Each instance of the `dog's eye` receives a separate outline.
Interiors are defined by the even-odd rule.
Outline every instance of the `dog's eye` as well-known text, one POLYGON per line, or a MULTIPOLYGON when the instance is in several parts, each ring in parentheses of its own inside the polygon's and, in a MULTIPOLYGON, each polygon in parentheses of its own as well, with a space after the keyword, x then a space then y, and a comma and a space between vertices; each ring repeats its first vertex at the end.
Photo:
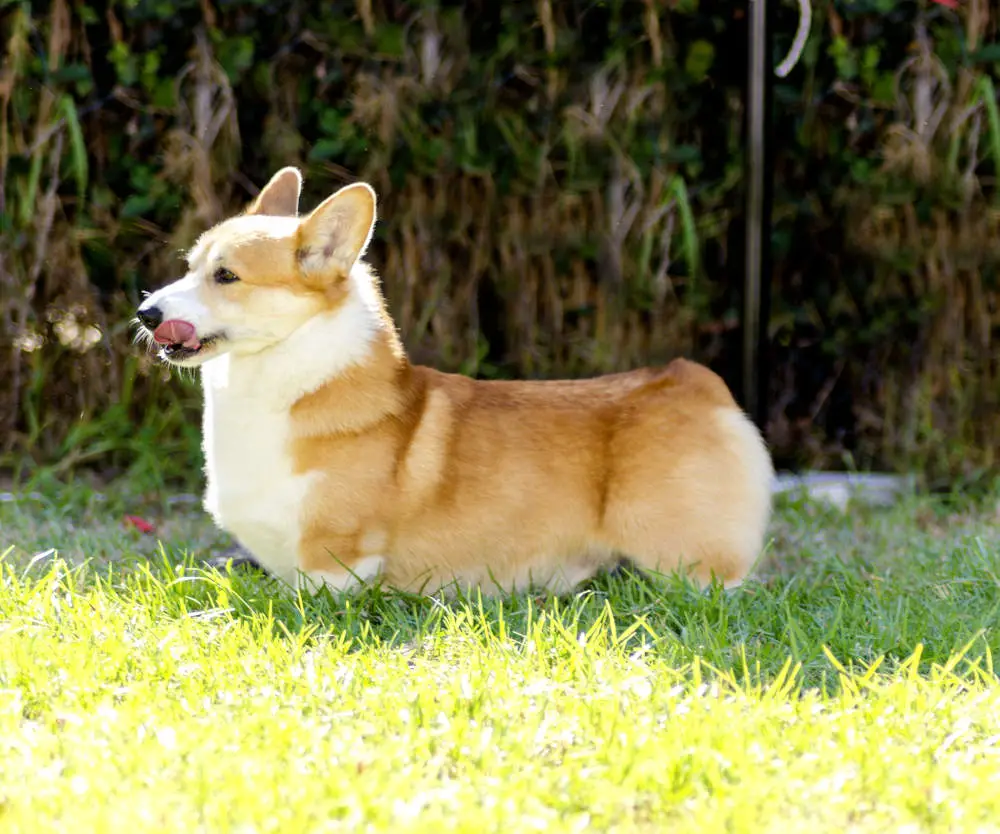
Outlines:
POLYGON ((219 284, 230 284, 239 281, 239 278, 234 273, 227 269, 219 267, 214 274, 214 280, 219 284))

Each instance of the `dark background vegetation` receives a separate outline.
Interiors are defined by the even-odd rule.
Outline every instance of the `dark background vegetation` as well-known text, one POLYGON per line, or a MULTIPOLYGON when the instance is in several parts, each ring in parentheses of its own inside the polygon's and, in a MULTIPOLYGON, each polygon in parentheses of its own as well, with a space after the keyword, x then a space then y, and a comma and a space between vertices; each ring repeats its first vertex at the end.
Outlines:
MULTIPOLYGON (((295 163, 305 169, 305 207, 347 182, 366 178, 380 193, 381 220, 370 255, 414 359, 484 377, 586 375, 692 355, 739 384, 747 8, 734 0, 568 0, 395 2, 391 0, 158 0, 1 2, 0 173, 0 462, 17 471, 65 474, 85 466, 166 481, 198 475, 198 387, 169 376, 131 343, 129 320, 142 292, 179 277, 179 253, 204 228, 243 206, 277 167, 295 163)), ((1000 121, 996 91, 1000 71, 999 12, 985 0, 966 0, 954 11, 925 0, 816 0, 812 34, 800 64, 775 90, 768 438, 780 466, 916 468, 932 479, 972 479, 996 467, 1000 439, 1000 313, 998 309, 1000 121)), ((795 6, 772 2, 776 65, 789 46, 798 19, 795 6)))

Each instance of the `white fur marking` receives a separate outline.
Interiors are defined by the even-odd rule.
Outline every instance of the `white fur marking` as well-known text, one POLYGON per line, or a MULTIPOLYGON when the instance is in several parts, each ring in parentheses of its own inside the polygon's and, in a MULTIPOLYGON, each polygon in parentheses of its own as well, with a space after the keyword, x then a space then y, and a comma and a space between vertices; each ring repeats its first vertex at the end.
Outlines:
POLYGON ((266 569, 293 586, 297 575, 301 509, 316 476, 295 474, 289 444, 291 433, 290 409, 295 401, 366 358, 381 322, 366 296, 367 269, 360 268, 352 276, 351 292, 343 305, 331 313, 315 317, 274 347, 250 354, 229 353, 205 362, 201 369, 205 400, 203 430, 207 480, 205 506, 219 526, 235 535, 266 569))
POLYGON ((210 318, 210 313, 199 297, 199 283, 197 275, 190 273, 183 278, 155 292, 143 301, 142 308, 158 307, 162 314, 164 320, 181 319, 191 322, 202 336, 208 334, 203 323, 210 318))
POLYGON ((308 591, 310 584, 324 584, 333 591, 345 591, 376 578, 380 574, 385 559, 381 556, 366 556, 351 565, 338 570, 310 570, 299 574, 300 580, 299 588, 308 591))
MULTIPOLYGON (((730 512, 738 513, 741 517, 730 522, 731 527, 742 532, 741 549, 750 563, 759 557, 759 546, 765 535, 770 517, 772 500, 773 464, 769 451, 757 427, 742 411, 728 408, 717 410, 715 417, 729 433, 743 467, 742 475, 746 483, 746 501, 740 506, 729 507, 730 512)), ((736 579, 725 582, 725 588, 737 588, 743 580, 736 579)))
POLYGON ((266 350, 234 358, 234 363, 245 364, 259 382, 255 396, 259 399, 272 399, 283 404, 286 409, 303 396, 316 390, 325 383, 368 358, 373 341, 381 324, 377 311, 366 300, 361 282, 352 280, 351 290, 345 302, 333 312, 317 316, 307 322, 283 341, 266 350))

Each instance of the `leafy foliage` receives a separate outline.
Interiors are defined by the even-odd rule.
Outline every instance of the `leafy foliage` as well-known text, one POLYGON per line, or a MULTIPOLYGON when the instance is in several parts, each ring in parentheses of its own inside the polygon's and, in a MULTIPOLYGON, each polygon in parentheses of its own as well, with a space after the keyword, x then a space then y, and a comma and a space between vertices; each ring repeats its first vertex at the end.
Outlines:
MULTIPOLYGON (((739 383, 746 17, 743 5, 714 0, 501 3, 377 0, 278 3, 261 0, 120 0, 107 4, 2 2, 4 53, 0 89, 2 339, 0 429, 8 462, 137 467, 157 478, 182 478, 196 468, 196 386, 169 380, 130 344, 128 321, 141 293, 176 277, 181 250, 205 227, 243 206, 276 167, 295 163, 305 168, 307 204, 356 177, 370 180, 381 195, 381 220, 371 254, 413 358, 481 376, 588 375, 692 354, 739 383), (132 424, 148 425, 153 411, 156 437, 184 454, 139 450, 132 424)), ((926 466, 931 473, 972 477, 995 464, 998 446, 997 262, 1000 237, 995 180, 1000 154, 998 14, 981 0, 952 12, 927 0, 819 0, 802 63, 775 88, 774 248, 769 439, 780 463, 926 466)), ((795 7, 775 4, 776 63, 795 29, 795 7)))

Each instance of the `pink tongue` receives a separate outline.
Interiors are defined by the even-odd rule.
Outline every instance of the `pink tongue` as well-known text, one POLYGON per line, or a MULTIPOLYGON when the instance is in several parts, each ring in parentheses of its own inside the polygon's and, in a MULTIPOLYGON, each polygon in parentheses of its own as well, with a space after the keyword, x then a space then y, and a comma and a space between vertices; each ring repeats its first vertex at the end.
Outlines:
POLYGON ((156 343, 163 345, 181 345, 186 348, 197 349, 201 346, 196 334, 196 329, 191 323, 181 320, 167 320, 159 325, 152 334, 156 343))

